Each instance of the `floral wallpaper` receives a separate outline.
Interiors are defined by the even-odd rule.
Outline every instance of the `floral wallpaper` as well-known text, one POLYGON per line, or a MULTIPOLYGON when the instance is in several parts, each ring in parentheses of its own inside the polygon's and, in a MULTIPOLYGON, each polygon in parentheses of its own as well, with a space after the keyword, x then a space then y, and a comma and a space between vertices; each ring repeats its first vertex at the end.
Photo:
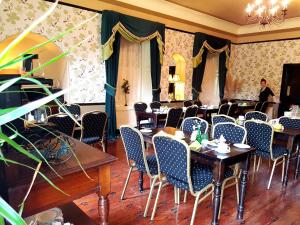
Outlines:
POLYGON ((176 31, 169 29, 165 29, 165 52, 164 59, 162 67, 161 76, 161 94, 160 98, 162 102, 168 100, 168 88, 169 82, 168 84, 169 66, 175 65, 175 62, 172 56, 175 53, 182 55, 185 60, 186 64, 185 75, 185 99, 192 99, 192 74, 193 70, 192 65, 192 57, 193 49, 194 35, 192 34, 176 31))
MULTIPOLYGON (((50 38, 67 29, 87 19, 97 15, 94 19, 74 32, 55 42, 55 44, 60 47, 62 51, 66 51, 80 41, 88 37, 90 38, 68 56, 68 65, 66 73, 68 77, 69 88, 68 101, 74 103, 88 103, 105 102, 105 96, 104 86, 105 78, 105 69, 104 62, 100 60, 100 30, 99 26, 101 19, 101 14, 89 11, 63 5, 58 5, 53 14, 48 17, 43 23, 36 28, 33 32, 44 36, 50 38)), ((0 6, 0 10, 1 14, 0 19, 0 41, 23 30, 36 18, 48 9, 51 3, 41 0, 3 0, 0 6)))
POLYGON ((273 91, 276 96, 280 96, 281 80, 282 76, 283 64, 290 63, 300 63, 300 40, 286 40, 284 41, 277 41, 256 43, 235 45, 231 45, 231 51, 230 68, 228 72, 228 78, 226 83, 227 87, 226 91, 227 97, 242 99, 257 99, 258 95, 260 79, 264 77, 267 81, 269 86, 273 91))

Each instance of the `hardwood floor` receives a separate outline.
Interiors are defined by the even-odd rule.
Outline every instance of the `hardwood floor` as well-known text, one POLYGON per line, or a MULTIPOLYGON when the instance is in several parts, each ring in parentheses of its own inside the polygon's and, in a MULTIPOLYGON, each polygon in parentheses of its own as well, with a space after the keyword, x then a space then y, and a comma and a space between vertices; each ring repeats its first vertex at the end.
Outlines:
MULTIPOLYGON (((268 160, 264 160, 262 165, 258 173, 253 176, 252 171, 250 171, 248 187, 245 205, 244 221, 236 221, 236 196, 234 187, 225 190, 225 196, 223 202, 220 224, 233 225, 240 224, 263 225, 300 225, 300 177, 298 181, 293 180, 293 174, 290 173, 288 186, 285 193, 282 193, 281 184, 281 167, 276 168, 272 183, 271 190, 266 190, 270 172, 268 160)), ((109 220, 111 225, 156 224, 166 224, 171 225, 175 224, 186 225, 190 223, 191 215, 194 202, 194 198, 189 194, 187 203, 183 204, 183 192, 181 196, 181 205, 174 205, 174 197, 173 188, 171 185, 163 187, 154 223, 150 221, 150 215, 146 218, 142 217, 149 191, 149 180, 147 176, 144 176, 144 193, 138 192, 138 172, 133 172, 125 195, 125 200, 121 201, 120 196, 128 171, 128 167, 122 143, 119 140, 114 142, 109 143, 108 152, 120 159, 112 165, 112 193, 109 197, 110 201, 110 211, 109 220)), ((205 225, 210 224, 212 215, 212 205, 210 197, 203 202, 199 204, 197 214, 195 221, 195 225, 205 225)), ((97 219, 97 209, 98 199, 96 195, 90 195, 74 202, 93 219, 97 219)), ((290 172, 294 172, 294 166, 295 162, 292 159, 290 172)), ((149 212, 151 213, 154 200, 152 200, 149 212)), ((153 196, 156 197, 156 189, 153 196)))

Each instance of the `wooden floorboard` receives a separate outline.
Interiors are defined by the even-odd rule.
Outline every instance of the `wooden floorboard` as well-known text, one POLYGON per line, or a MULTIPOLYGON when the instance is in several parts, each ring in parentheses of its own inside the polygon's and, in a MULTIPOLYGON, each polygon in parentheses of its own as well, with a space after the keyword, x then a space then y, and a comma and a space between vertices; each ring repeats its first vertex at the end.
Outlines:
MULTIPOLYGON (((236 221, 236 199, 235 188, 231 187, 225 191, 225 194, 220 222, 221 225, 251 224, 252 225, 300 225, 300 189, 299 180, 295 181, 290 173, 288 187, 284 195, 281 186, 281 168, 276 168, 272 183, 271 190, 266 189, 270 171, 268 160, 264 160, 259 172, 253 176, 252 169, 249 176, 249 180, 245 206, 244 221, 236 221)), ((174 205, 174 198, 173 187, 169 185, 163 188, 157 210, 156 216, 154 222, 150 222, 150 215, 146 218, 142 217, 149 191, 149 178, 145 176, 144 186, 145 190, 142 194, 138 190, 138 173, 134 172, 131 177, 125 196, 125 200, 121 201, 120 197, 124 182, 128 172, 128 167, 123 146, 120 140, 109 143, 108 152, 120 159, 112 165, 112 192, 109 197, 110 201, 110 211, 109 220, 111 225, 156 224, 166 224, 170 225, 174 224, 185 225, 189 224, 192 212, 194 202, 194 198, 189 194, 187 204, 174 205)), ((96 220, 98 215, 97 209, 98 199, 96 195, 90 195, 74 202, 92 218, 96 220)), ((195 225, 206 225, 211 223, 212 207, 211 199, 207 198, 203 203, 199 204, 196 218, 195 225)), ((291 172, 294 171, 294 161, 291 162, 291 172)), ((149 212, 151 213, 154 200, 152 200, 149 212)), ((156 196, 156 189, 153 195, 156 196)))

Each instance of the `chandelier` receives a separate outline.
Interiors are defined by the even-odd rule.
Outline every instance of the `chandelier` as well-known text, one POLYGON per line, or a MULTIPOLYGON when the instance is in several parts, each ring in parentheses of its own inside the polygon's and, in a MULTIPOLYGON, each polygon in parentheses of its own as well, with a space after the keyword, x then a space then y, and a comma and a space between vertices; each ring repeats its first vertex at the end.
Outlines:
POLYGON ((265 1, 261 0, 257 0, 253 3, 248 3, 246 10, 247 16, 249 23, 259 22, 258 23, 264 26, 268 24, 278 23, 282 22, 287 14, 287 8, 289 0, 273 0, 265 1))

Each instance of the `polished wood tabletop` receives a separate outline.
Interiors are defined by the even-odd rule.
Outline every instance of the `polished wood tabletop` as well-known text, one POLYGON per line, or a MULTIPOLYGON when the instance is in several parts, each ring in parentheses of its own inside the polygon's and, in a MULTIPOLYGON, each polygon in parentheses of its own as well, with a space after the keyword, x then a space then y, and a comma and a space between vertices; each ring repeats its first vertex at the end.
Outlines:
MULTIPOLYGON (((99 224, 108 224, 108 215, 109 209, 108 196, 110 192, 110 164, 118 159, 111 155, 94 148, 77 140, 73 139, 75 146, 73 150, 81 164, 90 178, 85 175, 78 163, 77 159, 73 156, 63 164, 52 166, 62 178, 58 177, 50 168, 43 164, 41 171, 57 186, 67 194, 63 194, 51 186, 39 175, 36 179, 26 202, 23 215, 28 216, 33 215, 42 211, 65 204, 89 194, 93 193, 97 193, 99 197, 99 213, 100 219, 99 224)), ((16 209, 22 201, 32 179, 33 171, 20 166, 11 165, 9 166, 4 166, 5 170, 4 182, 6 187, 6 193, 3 194, 10 204, 16 209)), ((35 168, 36 164, 23 156, 14 152, 16 151, 11 151, 5 156, 10 159, 13 159, 31 166, 35 168)))
MULTIPOLYGON (((191 157, 193 161, 198 161, 202 163, 207 163, 213 167, 213 181, 214 185, 213 206, 213 213, 211 225, 215 225, 219 224, 218 219, 220 204, 221 188, 224 178, 225 167, 240 163, 242 172, 241 174, 240 189, 240 200, 237 209, 237 219, 242 221, 244 210, 244 202, 246 193, 246 189, 248 176, 247 176, 249 168, 250 162, 250 158, 252 153, 256 149, 249 147, 251 148, 237 148, 230 144, 230 153, 223 154, 219 153, 215 150, 204 147, 199 151, 192 151, 191 157)), ((152 143, 152 139, 154 135, 161 131, 173 135, 180 129, 169 127, 158 129, 153 129, 152 132, 142 133, 145 143, 152 143)), ((191 133, 187 132, 184 132, 185 140, 190 145, 190 139, 191 133)), ((142 176, 139 177, 142 178, 142 176)))

